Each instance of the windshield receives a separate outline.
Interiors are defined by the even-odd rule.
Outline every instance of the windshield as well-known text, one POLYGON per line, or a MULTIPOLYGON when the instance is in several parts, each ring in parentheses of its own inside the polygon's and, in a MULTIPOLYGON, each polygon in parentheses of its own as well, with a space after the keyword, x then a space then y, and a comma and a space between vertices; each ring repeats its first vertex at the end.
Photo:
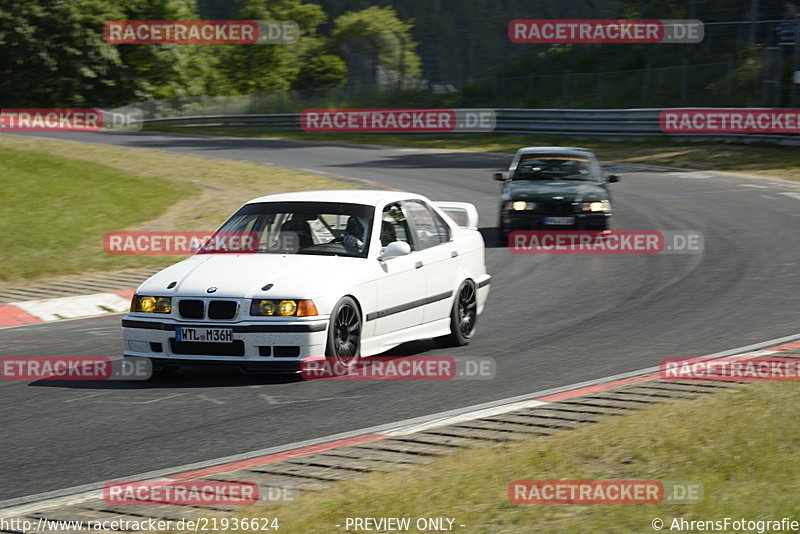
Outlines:
POLYGON ((587 158, 565 155, 554 156, 546 155, 530 155, 522 157, 513 176, 512 180, 574 180, 597 181, 598 177, 593 168, 592 162, 587 158))
MULTIPOLYGON (((256 253, 329 255, 359 257, 366 257, 368 249, 374 211, 374 207, 357 204, 320 202, 269 202, 245 205, 218 230, 216 234, 252 236, 257 244, 251 250, 256 253)), ((205 247, 198 252, 203 254, 219 252, 212 247, 205 247)))

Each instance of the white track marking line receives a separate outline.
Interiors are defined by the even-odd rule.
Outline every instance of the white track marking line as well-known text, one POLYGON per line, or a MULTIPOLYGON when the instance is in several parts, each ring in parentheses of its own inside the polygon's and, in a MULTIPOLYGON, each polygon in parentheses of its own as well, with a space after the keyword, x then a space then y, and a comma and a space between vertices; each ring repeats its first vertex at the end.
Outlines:
POLYGON ((668 172, 664 173, 670 176, 678 178, 691 179, 706 179, 714 177, 709 174, 698 172, 668 172))
POLYGON ((49 321, 98 315, 105 313, 117 313, 127 311, 130 306, 130 300, 119 295, 111 293, 99 293, 90 295, 36 300, 17 302, 9 304, 19 308, 43 321, 49 321))
POLYGON ((138 401, 116 400, 109 400, 103 402, 113 404, 138 405, 150 404, 174 398, 181 396, 187 395, 189 393, 176 393, 178 394, 169 395, 162 397, 157 398, 144 401, 138 401))
POLYGON ((534 407, 548 404, 548 402, 533 400, 529 400, 475 411, 465 414, 437 419, 426 423, 405 426, 386 432, 386 436, 394 436, 405 435, 422 431, 437 427, 449 425, 502 414, 521 409, 534 407))
POLYGON ((205 400, 218 405, 222 405, 226 404, 225 402, 217 399, 215 399, 204 394, 199 394, 195 395, 201 400, 205 400))
POLYGON ((287 401, 283 401, 277 400, 274 396, 263 393, 258 395, 261 398, 267 401, 268 404, 273 405, 292 404, 298 402, 308 402, 306 401, 293 401, 291 400, 287 401))
POLYGON ((69 399, 62 401, 65 403, 69 403, 77 401, 85 400, 86 399, 104 395, 108 393, 109 392, 98 392, 96 393, 88 394, 80 397, 69 399))
MULTIPOLYGON (((127 313, 127 308, 124 312, 111 313, 105 312, 96 315, 59 320, 58 323, 77 322, 82 320, 95 318, 98 319, 109 317, 113 317, 115 314, 121 316, 127 313)), ((44 321, 46 322, 28 323, 20 324, 16 325, 0 326, 0 331, 10 329, 22 328, 40 326, 46 327, 51 325, 54 321, 44 321)), ((15 304, 10 303, 9 304, 5 304, 2 306, 13 305, 15 304)))
MULTIPOLYGON (((72 505, 92 499, 102 497, 101 492, 103 487, 107 482, 124 480, 133 482, 147 480, 164 481, 170 475, 288 451, 368 434, 384 435, 417 425, 450 419, 459 416, 470 416, 474 419, 476 413, 487 413, 490 408, 503 408, 508 405, 516 403, 537 402, 536 398, 652 373, 660 369, 656 366, 565 386, 558 387, 439 413, 328 436, 225 457, 128 476, 120 476, 110 480, 21 497, 0 502, 0 518, 21 515, 52 507, 72 505)), ((735 355, 747 355, 770 354, 774 352, 764 349, 800 339, 800 334, 787 336, 699 357, 711 359, 735 355)))

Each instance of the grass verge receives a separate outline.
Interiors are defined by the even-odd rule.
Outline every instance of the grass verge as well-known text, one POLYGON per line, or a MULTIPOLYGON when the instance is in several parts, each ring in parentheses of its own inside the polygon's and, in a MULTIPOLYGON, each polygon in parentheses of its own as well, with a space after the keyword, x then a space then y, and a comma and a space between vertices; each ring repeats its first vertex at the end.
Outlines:
POLYGON ((558 137, 497 134, 457 134, 442 136, 418 135, 282 132, 204 127, 180 127, 154 126, 147 129, 167 132, 248 137, 271 139, 284 139, 344 143, 356 143, 468 151, 514 153, 519 147, 550 145, 579 146, 591 149, 604 161, 609 161, 711 171, 725 171, 800 181, 800 150, 796 147, 771 146, 758 144, 692 143, 673 143, 665 141, 616 142, 558 137))
POLYGON ((104 254, 102 239, 105 232, 125 230, 172 231, 194 230, 207 231, 215 229, 243 203, 257 196, 293 190, 350 188, 354 186, 317 175, 251 163, 162 152, 20 136, 2 135, 0 139, 0 197, 3 201, 0 211, 0 247, 6 260, 0 270, 0 281, 7 282, 125 268, 169 265, 183 258, 176 256, 116 256, 104 254))
POLYGON ((796 452, 800 443, 800 421, 786 410, 800 401, 797 382, 757 384, 687 402, 675 402, 553 436, 509 445, 478 448, 457 453, 404 474, 373 474, 359 480, 338 483, 334 489, 306 496, 291 504, 248 509, 249 517, 278 517, 282 531, 301 533, 343 531, 346 517, 412 517, 445 517, 455 518, 455 531, 464 533, 597 532, 633 533, 652 532, 651 521, 657 517, 664 521, 666 532, 675 517, 691 520, 800 518, 800 501, 796 498, 800 467, 796 452), (575 480, 596 479, 619 479, 700 481, 704 486, 704 499, 700 504, 532 505, 511 504, 507 494, 508 484, 515 480, 549 480, 553 479, 575 480))

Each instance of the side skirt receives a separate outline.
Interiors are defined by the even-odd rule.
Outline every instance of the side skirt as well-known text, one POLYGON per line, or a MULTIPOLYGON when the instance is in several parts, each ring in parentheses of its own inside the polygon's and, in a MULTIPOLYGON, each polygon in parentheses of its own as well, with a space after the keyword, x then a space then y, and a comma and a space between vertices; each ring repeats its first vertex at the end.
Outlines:
POLYGON ((450 333, 450 318, 447 317, 433 322, 415 326, 405 329, 384 334, 367 339, 362 339, 361 348, 361 352, 362 356, 370 356, 379 354, 406 342, 446 335, 450 333))

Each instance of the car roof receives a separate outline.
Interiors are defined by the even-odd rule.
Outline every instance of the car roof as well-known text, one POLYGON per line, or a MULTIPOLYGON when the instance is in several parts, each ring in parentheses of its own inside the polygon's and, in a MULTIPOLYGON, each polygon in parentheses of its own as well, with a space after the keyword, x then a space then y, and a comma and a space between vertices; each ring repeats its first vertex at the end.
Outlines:
POLYGON ((423 196, 407 192, 384 190, 323 190, 321 191, 302 191, 269 195, 250 200, 247 204, 266 202, 343 202, 375 206, 382 203, 410 199, 428 200, 423 196))
POLYGON ((529 147, 521 148, 517 151, 517 155, 536 153, 563 154, 588 153, 592 154, 591 150, 585 148, 575 147, 551 146, 540 146, 538 147, 529 147))

